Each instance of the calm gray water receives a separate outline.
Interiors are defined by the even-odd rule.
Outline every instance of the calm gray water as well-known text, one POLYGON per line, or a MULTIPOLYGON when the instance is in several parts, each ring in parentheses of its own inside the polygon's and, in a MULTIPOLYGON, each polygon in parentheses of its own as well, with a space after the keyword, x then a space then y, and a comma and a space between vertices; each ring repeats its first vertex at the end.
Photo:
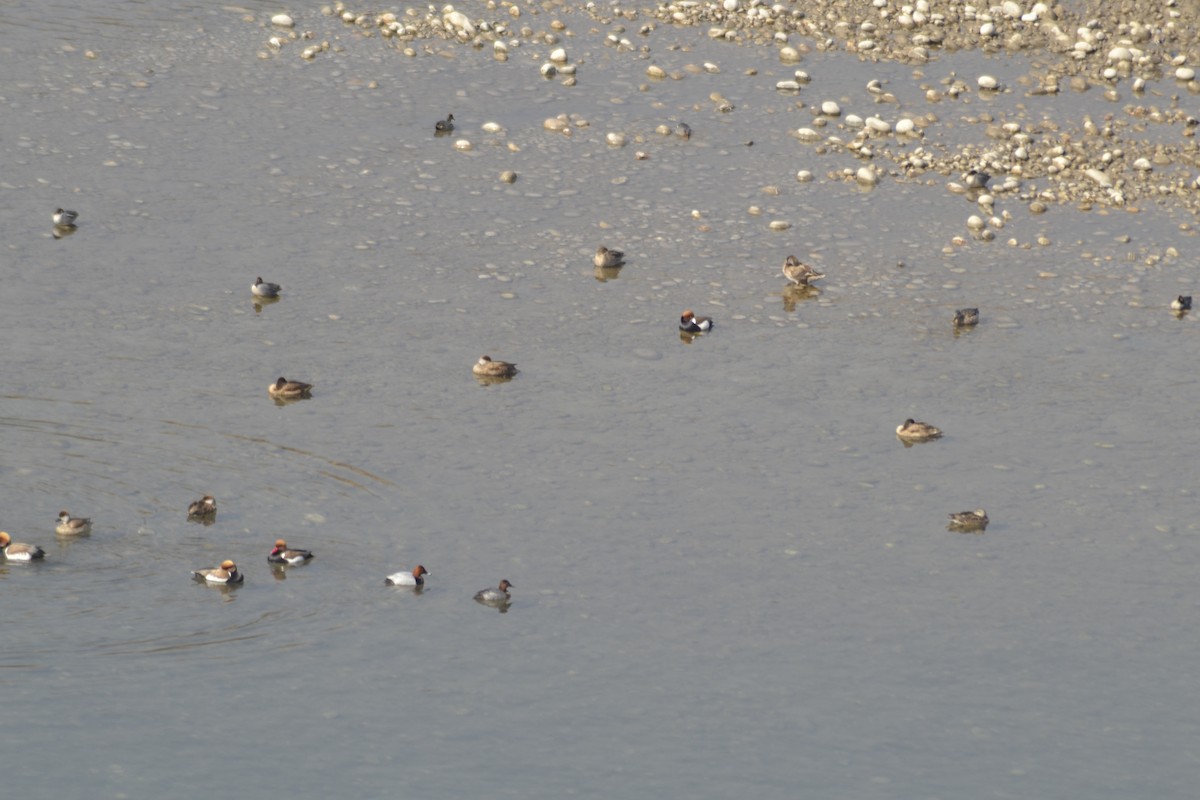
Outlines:
MULTIPOLYGON (((1167 204, 1144 203, 1138 213, 1056 207, 1036 217, 1015 201, 997 241, 948 246, 975 206, 942 184, 888 180, 870 193, 829 174, 858 162, 799 143, 787 133, 812 119, 772 87, 791 72, 767 52, 709 41, 703 29, 661 27, 644 41, 667 70, 713 61, 722 71, 642 86, 648 61, 603 45, 607 27, 564 8, 579 86, 543 80, 536 71, 550 47, 526 43, 503 65, 483 51, 437 42, 412 59, 307 7, 288 9, 335 50, 305 63, 297 45, 261 60, 275 4, 95 3, 17 2, 0 7, 1 305, 7 338, 0 395, 0 528, 48 550, 44 564, 0 564, 0 748, 12 797, 497 797, 1188 798, 1197 782, 1197 561, 1193 404, 1196 320, 1167 312, 1169 299, 1194 288, 1192 219, 1167 204), (778 268, 794 252, 829 273, 817 295, 787 303, 778 268), (194 584, 187 573, 234 557, 248 577, 232 592, 194 584), (272 574, 264 558, 276 536, 318 552, 310 566, 272 574), (521 364, 514 382, 480 387, 469 366, 482 352, 521 364), (909 415, 943 427, 945 439, 906 449, 892 432, 909 415), (316 384, 312 399, 278 408, 265 391, 279 374, 316 384), (946 532, 947 513, 984 506, 993 522, 982 537, 946 532), (628 251, 617 280, 596 281, 589 254, 602 243, 628 251), (686 345, 674 320, 687 307, 717 319, 715 332, 686 345), (384 587, 383 575, 421 563, 432 573, 422 594, 384 587), (506 577, 516 586, 507 614, 473 603, 473 593, 506 577), (95 519, 93 535, 72 542, 53 533, 59 508, 95 519), (284 284, 284 299, 255 311, 247 287, 257 275, 284 284), (185 506, 207 492, 220 504, 214 526, 187 524, 185 506), (80 210, 79 231, 55 241, 48 218, 57 205, 80 210), (569 138, 542 130, 543 118, 575 113, 592 123, 569 138), (980 306, 984 323, 956 337, 949 320, 957 307, 980 306), (696 132, 687 142, 653 132, 680 119, 696 132), (432 124, 452 111, 457 135, 435 139, 432 124), (711 110, 714 90, 738 106, 732 115, 711 110), (628 147, 608 148, 605 132, 626 132, 628 147)), ((874 114, 866 81, 884 76, 906 112, 926 112, 919 83, 986 63, 969 53, 914 71, 828 52, 805 60, 815 84, 804 93, 874 114)), ((1120 109, 1095 93, 1050 100, 1033 113, 1102 116, 1120 109)), ((954 120, 978 108, 938 107, 954 139, 978 131, 954 120)), ((1025 68, 1013 59, 985 64, 1011 82, 1025 68)), ((521 20, 545 31, 550 14, 521 20)))

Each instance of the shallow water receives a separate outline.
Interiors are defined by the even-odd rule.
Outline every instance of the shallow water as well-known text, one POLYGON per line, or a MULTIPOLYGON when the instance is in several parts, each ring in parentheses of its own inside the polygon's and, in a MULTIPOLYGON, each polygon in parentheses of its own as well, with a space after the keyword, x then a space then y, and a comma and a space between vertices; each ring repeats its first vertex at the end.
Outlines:
MULTIPOLYGON (((106 3, 84 18, 55 3, 9 5, 0 15, 6 169, 0 294, 9 340, 0 418, 3 530, 47 548, 44 564, 0 564, 5 783, 26 797, 161 797, 203 780, 243 795, 433 796, 727 797, 748 792, 849 797, 1190 797, 1196 775, 1193 613, 1198 603, 1188 357, 1196 323, 1165 308, 1191 285, 1189 217, 1165 205, 1085 213, 1066 205, 1034 217, 1018 202, 994 243, 971 239, 964 224, 975 205, 935 181, 887 180, 868 193, 833 173, 858 161, 798 143, 788 132, 812 119, 772 86, 790 71, 753 49, 708 41, 703 30, 660 28, 648 38, 653 60, 671 71, 712 60, 722 71, 644 85, 647 61, 603 45, 604 27, 566 10, 579 86, 543 81, 536 70, 549 48, 525 44, 502 66, 488 52, 431 42, 435 54, 408 58, 309 9, 291 9, 300 25, 343 49, 303 63, 294 49, 261 61, 272 5, 106 3), (778 265, 793 251, 829 274, 812 297, 788 297, 778 265), (230 557, 244 568, 246 585, 226 592, 189 582, 188 571, 230 557), (318 552, 311 565, 273 574, 264 558, 276 536, 318 552), (521 365, 513 382, 480 387, 469 366, 483 351, 521 365), (906 449, 891 433, 909 415, 943 427, 944 439, 906 449), (312 399, 277 407, 265 391, 279 374, 316 384, 312 399), (947 533, 946 514, 983 505, 993 521, 983 536, 947 533), (422 594, 383 587, 383 575, 422 562, 432 573, 422 594), (596 281, 590 255, 601 242, 628 252, 617 279, 596 281), (714 333, 682 343, 674 319, 687 307, 717 319, 714 333), (74 542, 53 534, 61 507, 95 519, 95 533, 74 542), (472 593, 507 577, 515 586, 507 614, 474 604, 472 593), (248 288, 256 275, 284 284, 283 300, 255 310, 248 288), (186 504, 210 492, 220 505, 214 526, 187 523, 186 504), (47 217, 60 204, 80 210, 80 229, 55 241, 47 217), (541 129, 558 112, 589 119, 570 139, 541 129), (959 306, 980 306, 983 323, 956 336, 949 320, 959 306), (696 132, 688 142, 653 132, 681 119, 696 132), (453 111, 457 135, 435 139, 431 125, 453 111), (732 115, 711 110, 712 90, 738 106, 732 115), (607 130, 642 139, 610 149, 607 130)), ((904 109, 925 109, 913 70, 828 52, 805 60, 815 82, 803 91, 872 114, 865 81, 885 74, 904 109)), ((982 61, 962 53, 924 68, 929 77, 982 61)), ((977 113, 979 101, 937 110, 945 119, 977 113)))

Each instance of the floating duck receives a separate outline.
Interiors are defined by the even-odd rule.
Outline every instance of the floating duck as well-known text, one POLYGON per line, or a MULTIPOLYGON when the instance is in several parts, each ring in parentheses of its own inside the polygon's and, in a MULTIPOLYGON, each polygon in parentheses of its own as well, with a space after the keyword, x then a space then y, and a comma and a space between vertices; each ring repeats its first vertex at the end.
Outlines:
POLYGON ((31 561, 45 558, 45 552, 38 546, 29 544, 12 542, 10 535, 0 530, 0 550, 9 561, 31 561))
POLYGON ((974 326, 979 322, 979 308, 964 308, 956 311, 953 320, 954 328, 974 326))
POLYGON ((220 585, 239 584, 243 582, 243 576, 238 570, 234 561, 226 559, 219 567, 192 571, 193 578, 201 579, 210 584, 220 585))
POLYGON ((1171 309, 1174 311, 1181 312, 1191 310, 1192 304, 1192 297, 1180 295, 1171 304, 1171 309))
POLYGON ((499 584, 498 588, 488 588, 481 590, 475 594, 474 599, 478 602, 488 605, 497 606, 507 605, 511 598, 508 590, 514 586, 507 580, 501 580, 499 584))
POLYGON ((72 227, 75 225, 78 215, 76 211, 59 208, 52 214, 52 220, 54 225, 60 227, 72 227))
POLYGON ((435 123, 435 133, 448 133, 453 131, 455 127, 453 123, 454 118, 453 114, 449 114, 445 120, 440 120, 435 123))
POLYGON ((917 422, 910 418, 901 425, 897 427, 896 434, 899 438, 909 441, 922 441, 939 438, 943 435, 941 430, 933 426, 923 422, 917 422))
POLYGON ((281 538, 276 540, 274 547, 267 557, 268 562, 293 566, 303 564, 312 559, 314 555, 311 551, 299 549, 289 549, 285 540, 281 538))
POLYGON ((210 495, 206 495, 201 499, 193 502, 189 505, 187 514, 189 518, 200 518, 209 517, 215 515, 217 510, 216 502, 214 497, 210 495))
POLYGON ((279 399, 295 399, 309 397, 311 392, 312 386, 311 384, 295 381, 290 381, 281 376, 275 383, 269 386, 269 395, 274 398, 279 399))
POLYGON ((953 513, 949 514, 950 522, 948 526, 949 530, 972 531, 977 530, 981 531, 985 529, 989 523, 989 519, 987 514, 984 509, 978 509, 974 511, 968 511, 953 513))
POLYGON ((66 510, 60 512, 56 529, 57 534, 72 535, 87 534, 91 532, 91 520, 87 518, 72 518, 66 510))
POLYGON ((793 255, 789 255, 782 267, 782 275, 793 283, 799 285, 810 285, 812 281, 818 280, 825 277, 824 273, 817 272, 814 268, 798 259, 793 255))
POLYGON ((680 316, 680 330, 689 333, 697 333, 710 331, 713 326, 713 322, 711 318, 707 317, 697 317, 692 310, 687 310, 680 316))
POLYGON ((424 576, 431 574, 421 565, 416 565, 411 572, 401 571, 385 577, 385 585, 416 587, 424 586, 424 576))
POLYGON ((255 296, 272 298, 277 297, 282 287, 278 284, 265 282, 260 275, 251 286, 251 291, 255 296))
POLYGON ((593 264, 597 267, 605 268, 618 266, 623 264, 624 252, 619 250, 612 249, 602 246, 597 249, 593 259, 593 264))
POLYGON ((482 355, 472 368, 473 374, 483 377, 502 378, 512 378, 518 371, 515 364, 503 361, 493 360, 489 355, 482 355))

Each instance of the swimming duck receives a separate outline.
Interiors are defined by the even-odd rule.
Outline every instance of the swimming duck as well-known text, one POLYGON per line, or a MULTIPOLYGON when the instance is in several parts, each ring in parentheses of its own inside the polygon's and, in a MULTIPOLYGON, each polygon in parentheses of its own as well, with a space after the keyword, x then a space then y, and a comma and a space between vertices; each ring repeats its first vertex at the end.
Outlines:
POLYGON ((819 273, 811 266, 802 262, 793 255, 789 255, 782 267, 782 275, 793 283, 799 285, 809 285, 811 282, 825 277, 825 273, 819 273))
POLYGON ((712 319, 707 317, 697 317, 692 310, 687 310, 681 315, 680 322, 680 330, 685 332, 692 333, 706 332, 712 329, 713 325, 712 319))
POLYGON ((91 520, 88 518, 72 518, 66 510, 60 512, 56 529, 56 533, 67 535, 86 534, 91 532, 91 520))
POLYGON ((979 308, 964 308, 956 311, 953 320, 954 328, 974 326, 979 322, 979 308))
POLYGON ((453 114, 449 114, 445 120, 440 120, 435 123, 435 133, 447 133, 454 130, 454 126, 453 122, 454 118, 453 114))
POLYGON ((1192 297, 1180 295, 1171 304, 1171 308, 1172 310, 1181 312, 1190 310, 1192 306, 1192 297))
POLYGON ((689 140, 692 134, 692 130, 688 124, 684 122, 679 122, 674 131, 676 135, 685 140, 689 140))
POLYGON ((499 584, 498 588, 488 588, 481 590, 475 594, 474 599, 478 602, 488 605, 498 606, 507 604, 511 598, 508 590, 514 586, 507 580, 501 580, 499 584))
POLYGON ((211 516, 216 514, 217 508, 214 497, 210 495, 206 495, 201 499, 193 502, 189 505, 187 514, 189 518, 201 518, 211 516))
POLYGON ((623 263, 624 252, 619 250, 611 249, 601 245, 597 250, 593 259, 594 266, 604 268, 617 266, 623 263))
POLYGON ((238 569, 234 561, 227 559, 221 563, 219 567, 192 571, 193 578, 202 579, 207 583, 220 585, 237 584, 243 583, 243 576, 238 569))
POLYGON ((896 435, 902 439, 912 441, 921 441, 938 438, 942 437, 942 431, 936 427, 923 422, 917 422, 910 418, 901 425, 896 428, 896 435))
POLYGON ((515 364, 503 361, 497 361, 492 359, 487 355, 482 355, 472 368, 473 373, 478 376, 487 377, 512 378, 518 371, 515 364))
POLYGON ((282 287, 278 284, 266 282, 259 276, 251 287, 251 291, 255 296, 272 298, 277 297, 282 287))
POLYGON ((52 221, 55 226, 66 227, 70 227, 74 226, 78 215, 76 211, 59 208, 52 214, 52 221))
POLYGON ((953 513, 949 515, 950 521, 948 528, 952 530, 960 530, 964 531, 979 530, 985 529, 989 523, 989 519, 984 509, 978 509, 974 511, 968 511, 953 513))
POLYGON ((292 566, 305 563, 313 558, 314 554, 310 550, 294 549, 288 549, 286 541, 281 538, 276 540, 274 547, 268 556, 267 560, 272 563, 292 565, 292 566))
POLYGON ((281 376, 275 383, 269 386, 269 395, 274 398, 281 399, 296 399, 310 396, 312 385, 307 383, 296 381, 290 381, 281 376))
POLYGON ((39 546, 12 542, 10 535, 0 530, 0 550, 8 560, 17 561, 30 561, 44 558, 45 552, 39 546))
POLYGON ((385 577, 385 585, 419 587, 424 585, 424 576, 431 574, 421 565, 417 565, 411 572, 401 571, 385 577))

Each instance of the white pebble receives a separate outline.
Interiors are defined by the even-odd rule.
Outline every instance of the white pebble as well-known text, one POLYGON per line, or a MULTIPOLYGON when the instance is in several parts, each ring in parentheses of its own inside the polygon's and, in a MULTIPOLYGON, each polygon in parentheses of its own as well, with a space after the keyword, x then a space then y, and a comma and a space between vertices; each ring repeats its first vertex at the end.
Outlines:
POLYGON ((914 132, 916 126, 914 121, 910 118, 903 118, 898 120, 895 126, 896 133, 901 134, 909 134, 914 132))
POLYGON ((549 57, 551 61, 557 64, 565 63, 568 60, 566 52, 564 48, 557 48, 550 53, 549 57))
POLYGON ((294 21, 292 17, 287 14, 282 13, 274 15, 271 19, 271 23, 276 26, 281 27, 290 28, 294 27, 294 21))
POLYGON ((890 123, 878 117, 873 116, 866 119, 866 125, 869 129, 878 133, 886 133, 891 132, 892 127, 890 123))
POLYGON ((626 137, 623 133, 615 132, 610 132, 606 134, 606 140, 609 145, 616 147, 623 147, 626 143, 626 137))
POLYGON ((800 83, 794 80, 783 80, 776 83, 775 88, 779 91, 797 92, 800 91, 801 87, 800 83))
POLYGON ((473 149, 473 147, 470 141, 466 139, 458 139, 454 145, 455 149, 462 151, 469 151, 473 149))
POLYGON ((787 64, 800 62, 801 58, 800 53, 794 48, 790 46, 787 46, 780 49, 779 55, 781 62, 787 64))
POLYGON ((790 222, 779 220, 775 220, 770 222, 768 227, 774 231, 781 231, 789 229, 791 226, 790 222))
POLYGON ((979 215, 971 215, 967 221, 967 227, 972 230, 976 231, 981 230, 985 227, 985 222, 979 215))
POLYGON ((811 182, 813 179, 813 172, 806 170, 801 170, 797 172, 796 177, 797 181, 802 183, 811 182))
POLYGON ((998 80, 994 76, 988 75, 982 75, 978 77, 977 82, 978 86, 982 89, 989 90, 994 90, 998 88, 999 84, 998 80))
POLYGON ((875 186, 878 182, 878 176, 873 166, 868 165, 859 168, 856 173, 855 177, 857 182, 861 185, 866 186, 875 186))
POLYGON ((835 117, 840 116, 841 112, 840 106, 835 101, 824 101, 821 105, 821 113, 827 116, 835 117))
POLYGON ((1175 76, 1178 80, 1187 81, 1193 80, 1196 76, 1196 70, 1190 67, 1180 66, 1175 71, 1175 76))
POLYGON ((489 133, 499 133, 504 131, 503 127, 498 123, 491 121, 483 123, 482 130, 489 133))
POLYGON ((557 73, 557 69, 554 64, 547 62, 540 67, 540 74, 546 78, 553 78, 557 73))

